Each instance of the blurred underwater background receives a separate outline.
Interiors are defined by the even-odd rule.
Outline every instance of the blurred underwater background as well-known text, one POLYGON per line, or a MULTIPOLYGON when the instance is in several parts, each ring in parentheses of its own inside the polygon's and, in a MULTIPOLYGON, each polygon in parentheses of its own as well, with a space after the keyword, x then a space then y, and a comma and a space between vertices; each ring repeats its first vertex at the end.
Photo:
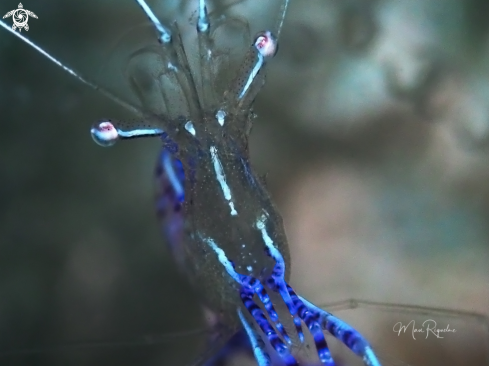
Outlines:
MULTIPOLYGON (((373 301, 452 309, 489 315, 489 39, 489 2, 474 0, 291 0, 276 57, 269 64, 266 84, 255 103, 256 114, 250 147, 254 167, 266 177, 269 189, 283 215, 292 255, 292 286, 305 297, 320 305, 353 298, 373 301)), ((197 355, 203 336, 172 337, 164 343, 159 336, 202 327, 200 308, 189 287, 179 278, 157 224, 154 209, 153 171, 160 144, 158 140, 136 140, 105 150, 93 144, 88 127, 100 118, 134 118, 114 103, 80 83, 4 30, 0 32, 0 257, 0 365, 184 365, 197 355), (55 345, 79 344, 86 342, 100 343, 100 347, 53 349, 55 345), (21 349, 46 352, 16 352, 21 349)), ((489 365, 489 328, 479 317, 361 307, 336 313, 363 331, 381 351, 412 366, 461 365, 489 365), (441 339, 394 332, 396 322, 419 324, 434 317, 441 328, 456 329, 441 339)), ((79 1, 39 0, 23 4, 40 18, 29 20, 30 31, 21 33, 74 68, 100 82, 108 81, 117 40, 146 19, 133 0, 91 0, 79 1)), ((148 1, 169 17, 179 13, 180 20, 187 23, 198 1, 148 1)), ((275 15, 261 12, 261 0, 245 0, 251 17, 274 20, 275 15)), ((0 14, 16 8, 17 2, 2 0, 0 14)))

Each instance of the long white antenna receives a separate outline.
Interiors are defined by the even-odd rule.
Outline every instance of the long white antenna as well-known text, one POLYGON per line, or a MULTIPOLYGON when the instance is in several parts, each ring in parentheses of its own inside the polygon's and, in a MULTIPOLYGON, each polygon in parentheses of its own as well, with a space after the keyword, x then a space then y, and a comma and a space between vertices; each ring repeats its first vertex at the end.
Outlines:
POLYGON ((162 24, 151 9, 144 0, 135 0, 140 6, 151 22, 159 33, 159 39, 161 43, 166 44, 172 41, 172 35, 170 30, 162 24))
POLYGON ((118 97, 106 89, 97 85, 97 84, 93 82, 76 72, 72 69, 66 66, 60 61, 45 51, 20 33, 14 30, 2 21, 0 19, 0 26, 2 27, 14 35, 33 48, 45 57, 54 63, 86 85, 95 90, 101 93, 110 99, 118 104, 134 113, 139 115, 143 114, 141 110, 136 106, 118 97))
POLYGON ((207 32, 209 29, 210 25, 205 0, 200 0, 199 3, 199 14, 198 19, 197 28, 199 32, 207 32))
POLYGON ((279 39, 280 35, 283 26, 284 20, 288 9, 289 1, 291 0, 284 0, 281 7, 281 15, 278 21, 277 34, 276 33, 277 39, 279 39))

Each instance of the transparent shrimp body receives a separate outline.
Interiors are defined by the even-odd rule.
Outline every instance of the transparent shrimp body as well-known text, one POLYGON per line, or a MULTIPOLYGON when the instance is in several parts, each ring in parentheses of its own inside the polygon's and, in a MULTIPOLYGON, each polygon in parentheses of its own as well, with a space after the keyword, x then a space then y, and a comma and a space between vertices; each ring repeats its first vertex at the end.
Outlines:
POLYGON ((347 324, 301 297, 289 285, 289 252, 281 218, 262 183, 250 167, 247 141, 253 117, 252 104, 264 81, 266 63, 275 53, 287 2, 283 0, 277 24, 271 31, 260 32, 244 51, 241 63, 234 79, 224 84, 228 56, 217 41, 217 34, 228 26, 241 25, 246 34, 246 22, 208 15, 205 1, 201 0, 197 6, 196 45, 198 52, 197 62, 189 60, 178 27, 161 23, 144 1, 138 0, 158 33, 158 42, 132 53, 127 66, 127 76, 133 91, 140 99, 140 106, 125 102, 75 72, 19 34, 15 34, 72 75, 142 116, 152 127, 135 126, 128 128, 108 120, 101 121, 92 128, 92 136, 97 143, 108 147, 120 139, 154 136, 161 137, 164 145, 157 162, 156 175, 157 184, 156 209, 162 229, 170 244, 175 261, 200 295, 202 302, 217 316, 216 333, 225 325, 228 337, 239 328, 249 341, 241 343, 246 348, 251 344, 258 365, 335 364, 323 334, 330 334, 343 342, 362 363, 369 365, 379 364, 369 345, 361 335, 347 324), (161 66, 158 73, 146 73, 137 62, 150 58, 161 66))
MULTIPOLYGON (((197 39, 199 50, 198 71, 193 71, 177 26, 163 25, 143 0, 137 0, 158 33, 159 49, 151 49, 152 57, 158 57, 164 69, 162 75, 165 81, 177 85, 179 100, 184 102, 180 111, 165 114, 147 115, 146 119, 164 129, 136 127, 126 131, 109 121, 98 122, 92 129, 93 140, 102 145, 112 145, 117 139, 161 135, 165 145, 157 167, 159 190, 157 197, 157 209, 177 262, 206 306, 219 318, 217 325, 236 330, 241 325, 249 338, 256 360, 260 366, 271 364, 270 349, 273 353, 275 362, 286 365, 311 364, 336 365, 325 339, 325 330, 337 338, 362 359, 366 365, 380 365, 368 342, 350 326, 299 296, 288 284, 290 256, 281 217, 260 180, 254 173, 249 163, 248 138, 253 117, 252 104, 264 82, 266 62, 277 52, 277 39, 271 30, 262 31, 255 37, 244 56, 235 78, 221 91, 216 85, 222 71, 213 67, 213 55, 219 54, 218 47, 213 38, 213 20, 208 15, 205 0, 198 2, 197 39), (304 330, 312 335, 313 355, 306 355, 304 330)), ((144 106, 154 104, 153 89, 139 73, 129 73, 132 87, 144 106)), ((171 90, 160 89, 168 111, 175 88, 171 90)), ((287 3, 285 1, 276 32, 279 33, 287 3)))
POLYGON ((198 7, 197 42, 199 53, 197 65, 189 60, 177 26, 162 24, 144 1, 137 1, 157 29, 159 42, 134 52, 127 66, 128 78, 135 94, 139 96, 145 120, 157 127, 123 129, 110 121, 102 121, 93 127, 92 136, 101 145, 111 145, 118 139, 161 135, 164 145, 156 171, 158 180, 157 211, 177 262, 207 307, 220 317, 219 322, 232 330, 242 327, 248 336, 258 363, 263 366, 270 363, 270 350, 278 363, 295 365, 304 357, 312 363, 334 364, 324 336, 326 330, 344 343, 367 364, 374 365, 378 363, 368 343, 351 327, 297 295, 288 284, 289 270, 289 254, 281 218, 263 185, 250 167, 247 142, 252 120, 251 104, 264 83, 266 61, 276 53, 278 36, 283 15, 279 16, 279 25, 272 30, 259 33, 246 51, 235 78, 222 88, 217 86, 224 67, 214 68, 217 58, 223 66, 225 55, 220 52, 214 36, 217 30, 227 25, 226 21, 208 16, 205 2, 201 0, 198 7), (150 75, 138 66, 138 60, 152 58, 161 66, 158 74, 150 75), (304 355, 305 331, 313 335, 313 355, 304 355), (159 99, 154 90, 160 90, 159 99))

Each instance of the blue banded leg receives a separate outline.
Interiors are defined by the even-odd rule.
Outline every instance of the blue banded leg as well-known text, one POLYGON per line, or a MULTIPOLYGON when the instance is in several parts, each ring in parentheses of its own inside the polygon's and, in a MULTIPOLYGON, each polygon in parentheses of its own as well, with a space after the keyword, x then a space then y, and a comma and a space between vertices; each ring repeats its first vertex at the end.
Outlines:
POLYGON ((171 152, 167 147, 162 148, 158 158, 155 171, 156 183, 156 212, 163 234, 166 239, 173 258, 182 274, 186 272, 186 256, 185 249, 182 244, 185 222, 182 207, 185 196, 184 188, 185 184, 185 173, 181 161, 173 157, 171 152))
MULTIPOLYGON (((224 267, 231 278, 241 285, 240 292, 240 297, 245 307, 268 339, 271 345, 287 366, 298 366, 297 362, 290 352, 287 346, 282 340, 269 322, 261 308, 254 302, 253 298, 256 292, 262 296, 261 290, 262 286, 259 280, 236 272, 232 261, 228 259, 225 253, 212 238, 201 238, 217 255, 218 259, 224 267)), ((275 313, 270 301, 269 309, 275 313)), ((268 295, 266 295, 265 301, 269 303, 268 295)))
MULTIPOLYGON (((305 341, 300 318, 297 315, 297 310, 286 288, 286 283, 284 279, 284 273, 283 269, 284 267, 282 263, 283 259, 280 261, 276 259, 276 263, 273 270, 271 275, 266 281, 268 287, 273 291, 279 292, 293 318, 293 322, 297 333, 301 342, 305 341)), ((271 256, 270 252, 267 247, 266 253, 271 256)))
POLYGON ((275 247, 272 240, 268 234, 265 223, 266 219, 265 217, 261 217, 257 222, 257 228, 261 231, 263 240, 265 244, 265 252, 275 260, 275 265, 271 275, 266 281, 267 285, 271 290, 279 292, 293 318, 293 321, 298 335, 301 342, 305 341, 300 320, 296 314, 296 310, 293 304, 292 300, 286 287, 286 283, 284 278, 285 270, 285 263, 283 258, 279 251, 275 247))
POLYGON ((304 340, 303 336, 300 318, 303 320, 313 337, 319 358, 322 364, 330 366, 334 366, 334 362, 322 330, 317 318, 301 304, 297 296, 289 291, 290 288, 285 281, 284 275, 285 273, 285 262, 279 250, 273 245, 273 241, 266 230, 266 217, 262 216, 257 222, 257 228, 261 231, 263 240, 266 246, 265 250, 266 254, 275 260, 275 265, 271 275, 267 282, 271 289, 280 293, 292 316, 301 342, 304 340))
POLYGON ((254 293, 248 286, 243 286, 240 291, 240 296, 245 307, 267 337, 271 345, 284 362, 286 366, 297 366, 299 365, 295 359, 289 351, 288 347, 286 345, 280 338, 265 316, 261 309, 253 300, 254 293))
POLYGON ((260 281, 252 277, 242 275, 243 277, 242 283, 246 286, 249 286, 258 297, 263 304, 271 320, 274 322, 277 329, 284 339, 288 344, 293 344, 285 329, 279 319, 277 312, 276 312, 269 296, 266 292, 263 286, 260 281))
POLYGON ((239 308, 238 311, 238 315, 246 333, 250 341, 255 358, 259 366, 267 366, 271 365, 271 361, 269 356, 265 349, 265 345, 261 339, 261 338, 253 328, 247 321, 239 308))
POLYGON ((300 299, 310 311, 315 313, 319 318, 322 328, 339 340, 357 355, 361 357, 367 366, 381 366, 381 365, 372 349, 370 345, 362 335, 352 327, 340 319, 325 310, 319 308, 301 297, 299 297, 300 299))
POLYGON ((317 307, 303 298, 297 295, 291 287, 287 285, 289 291, 292 297, 300 307, 300 304, 313 314, 314 317, 319 321, 321 328, 327 331, 345 345, 357 355, 361 356, 366 366, 381 366, 370 345, 359 332, 346 323, 334 316, 330 313, 317 307))
POLYGON ((319 321, 319 315, 309 309, 303 302, 290 286, 286 284, 289 293, 300 317, 304 322, 307 326, 310 332, 313 336, 314 342, 320 359, 323 364, 328 365, 334 366, 335 364, 331 354, 322 330, 321 325, 319 321))
MULTIPOLYGON (((290 339, 281 323, 268 295, 264 290, 262 285, 259 280, 249 276, 240 274, 235 271, 233 262, 228 259, 224 251, 217 245, 212 238, 203 239, 216 253, 220 262, 221 262, 230 276, 237 282, 242 285, 240 295, 243 302, 245 302, 244 295, 248 301, 250 300, 249 305, 257 308, 265 320, 267 325, 273 332, 276 336, 275 330, 271 326, 261 310, 253 301, 253 297, 255 293, 263 303, 271 319, 276 319, 275 322, 277 328, 286 341, 290 343, 290 339)), ((284 343, 277 337, 286 350, 287 348, 284 343)), ((268 332, 264 332, 268 337, 268 332)), ((250 312, 251 315, 251 310, 247 307, 250 312)))

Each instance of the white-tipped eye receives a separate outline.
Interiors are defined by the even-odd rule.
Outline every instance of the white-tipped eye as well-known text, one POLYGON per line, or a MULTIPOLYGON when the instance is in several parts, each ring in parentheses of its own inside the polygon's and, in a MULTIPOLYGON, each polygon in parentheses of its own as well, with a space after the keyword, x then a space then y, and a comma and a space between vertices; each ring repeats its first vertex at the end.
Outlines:
POLYGON ((275 56, 278 49, 278 42, 276 37, 269 31, 265 31, 258 34, 255 39, 254 44, 257 49, 263 57, 267 58, 275 56))
POLYGON ((114 145, 119 138, 119 133, 115 126, 109 121, 105 120, 94 124, 90 131, 93 139, 97 144, 103 147, 109 147, 114 145))

